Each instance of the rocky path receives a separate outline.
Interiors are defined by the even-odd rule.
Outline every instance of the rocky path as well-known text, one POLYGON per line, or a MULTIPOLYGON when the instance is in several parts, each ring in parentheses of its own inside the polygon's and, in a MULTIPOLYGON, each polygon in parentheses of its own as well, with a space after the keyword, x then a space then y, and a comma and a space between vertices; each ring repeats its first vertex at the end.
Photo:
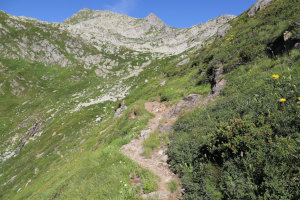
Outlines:
POLYGON ((158 177, 158 190, 149 194, 143 194, 142 196, 144 199, 152 197, 157 198, 161 200, 171 200, 180 199, 181 195, 181 191, 180 182, 179 178, 169 169, 169 165, 167 163, 168 158, 166 154, 167 146, 162 146, 157 150, 154 151, 151 158, 147 158, 141 154, 144 152, 143 145, 144 140, 153 132, 157 130, 162 134, 169 132, 172 128, 172 126, 178 117, 181 112, 191 110, 197 107, 207 103, 215 98, 225 86, 227 80, 219 80, 220 75, 217 74, 216 84, 213 89, 211 94, 204 98, 198 94, 193 94, 189 95, 182 100, 178 103, 172 106, 167 106, 163 103, 157 102, 147 102, 145 105, 145 109, 155 115, 155 117, 149 120, 148 124, 146 129, 142 131, 140 137, 123 146, 121 150, 124 154, 140 165, 142 167, 149 170, 158 177), (171 193, 168 187, 168 183, 172 180, 179 182, 179 187, 177 191, 173 193, 171 193))
POLYGON ((172 126, 177 119, 179 114, 184 110, 189 110, 194 108, 208 101, 208 98, 202 99, 202 96, 197 94, 193 94, 188 96, 182 100, 178 104, 171 106, 167 106, 163 103, 157 102, 147 102, 145 105, 145 109, 155 115, 155 117, 149 120, 148 123, 147 128, 141 132, 141 136, 137 139, 132 140, 131 142, 123 146, 121 150, 126 155, 142 167, 149 170, 154 174, 159 177, 158 182, 158 190, 149 194, 142 195, 144 199, 151 197, 157 198, 161 200, 172 200, 179 199, 181 195, 181 187, 178 187, 178 191, 171 193, 168 187, 168 183, 172 180, 176 181, 180 186, 180 181, 178 177, 169 169, 169 165, 167 163, 168 158, 166 154, 167 146, 162 146, 151 154, 151 158, 147 158, 141 154, 144 152, 143 145, 144 140, 153 132, 157 130, 162 134, 169 132, 172 128, 172 126))
POLYGON ((171 193, 166 184, 172 180, 179 182, 179 179, 172 172, 169 168, 167 161, 167 156, 165 152, 167 147, 163 146, 154 152, 153 153, 150 159, 147 158, 142 155, 143 151, 143 144, 144 140, 148 137, 150 133, 155 131, 158 129, 161 120, 167 119, 169 124, 171 124, 176 121, 176 117, 169 118, 169 114, 173 107, 167 107, 165 104, 157 102, 149 102, 145 104, 146 110, 154 114, 156 116, 149 120, 147 127, 148 128, 142 131, 142 135, 137 139, 132 140, 129 144, 122 146, 122 152, 144 168, 150 170, 154 174, 159 177, 158 184, 158 190, 149 194, 143 196, 143 198, 158 197, 158 199, 169 200, 177 199, 180 194, 180 189, 176 193, 171 193))

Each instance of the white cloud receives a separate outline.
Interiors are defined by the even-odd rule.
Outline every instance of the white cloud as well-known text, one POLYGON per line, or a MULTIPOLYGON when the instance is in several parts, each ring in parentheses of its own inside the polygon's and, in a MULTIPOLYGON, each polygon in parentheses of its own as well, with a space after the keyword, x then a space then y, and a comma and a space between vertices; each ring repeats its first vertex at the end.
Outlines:
POLYGON ((122 14, 128 14, 133 10, 136 5, 137 0, 121 0, 116 3, 117 4, 111 5, 106 5, 106 9, 108 9, 108 10, 122 14))

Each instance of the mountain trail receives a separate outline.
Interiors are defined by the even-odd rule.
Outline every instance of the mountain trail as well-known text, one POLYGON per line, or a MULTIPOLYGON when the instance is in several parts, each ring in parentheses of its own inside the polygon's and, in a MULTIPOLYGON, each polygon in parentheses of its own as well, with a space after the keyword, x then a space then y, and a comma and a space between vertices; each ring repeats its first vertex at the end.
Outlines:
POLYGON ((151 193, 141 195, 144 199, 153 197, 162 200, 171 200, 180 199, 182 190, 180 186, 180 178, 171 171, 167 162, 168 158, 166 154, 167 146, 161 146, 151 154, 151 158, 146 158, 143 154, 144 150, 143 146, 143 142, 148 138, 150 134, 158 130, 162 135, 172 130, 172 126, 176 121, 180 113, 197 108, 198 107, 207 104, 215 99, 226 85, 226 79, 219 79, 222 75, 222 69, 218 69, 215 76, 216 84, 212 89, 212 93, 204 98, 199 94, 190 94, 173 106, 167 106, 166 104, 155 101, 153 102, 147 102, 145 105, 145 109, 156 116, 148 121, 147 128, 142 131, 140 137, 123 146, 121 150, 124 154, 140 165, 142 167, 149 170, 158 177, 158 190, 151 193), (177 190, 173 194, 168 187, 168 183, 171 181, 176 181, 179 186, 177 190))
POLYGON ((175 106, 170 107, 165 105, 166 104, 158 102, 147 102, 145 105, 145 109, 155 115, 155 117, 149 120, 147 127, 142 133, 149 133, 144 135, 143 134, 137 139, 132 140, 129 144, 124 145, 122 148, 122 152, 127 156, 140 165, 144 168, 149 170, 159 178, 158 183, 158 190, 154 192, 147 194, 142 195, 143 198, 156 197, 163 200, 173 200, 177 199, 180 195, 180 189, 176 190, 178 191, 172 194, 167 185, 171 180, 176 180, 179 184, 179 179, 169 168, 167 163, 166 146, 162 146, 157 150, 152 153, 151 158, 147 158, 141 154, 144 152, 143 146, 143 142, 150 134, 158 129, 161 120, 168 118, 168 123, 169 124, 173 124, 176 120, 177 117, 173 117, 169 118, 169 113, 175 106))

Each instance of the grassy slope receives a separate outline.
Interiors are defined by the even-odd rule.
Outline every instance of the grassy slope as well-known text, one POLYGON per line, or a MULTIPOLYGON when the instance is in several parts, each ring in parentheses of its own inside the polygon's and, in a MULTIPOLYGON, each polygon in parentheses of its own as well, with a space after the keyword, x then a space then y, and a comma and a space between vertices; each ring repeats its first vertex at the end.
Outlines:
MULTIPOLYGON (((112 76, 105 80, 96 76, 93 70, 87 70, 79 66, 72 68, 62 68, 58 66, 46 67, 42 64, 29 62, 22 60, 1 59, 1 63, 5 66, 5 72, 1 74, 2 90, 5 95, 1 94, 1 138, 2 142, 1 147, 2 151, 12 144, 16 147, 20 145, 21 141, 14 143, 10 139, 15 135, 19 135, 17 142, 36 121, 40 122, 55 114, 42 128, 43 134, 27 144, 18 154, 0 165, 0 196, 4 199, 50 199, 54 198, 69 199, 92 199, 96 198, 113 199, 136 199, 135 194, 139 192, 139 188, 132 188, 130 181, 130 175, 135 173, 143 179, 143 189, 148 192, 152 191, 156 186, 153 175, 149 172, 142 169, 119 152, 120 147, 136 136, 145 126, 151 115, 144 108, 144 103, 150 100, 162 98, 174 103, 189 93, 201 92, 206 95, 209 91, 209 84, 196 86, 196 78, 192 73, 180 72, 181 68, 177 70, 180 75, 167 78, 162 73, 170 73, 174 65, 179 62, 174 57, 154 62, 138 76, 125 80, 124 84, 133 84, 131 94, 125 100, 128 108, 121 118, 113 120, 114 109, 118 106, 118 102, 106 102, 83 108, 77 112, 69 112, 79 103, 73 98, 73 94, 86 92, 84 96, 78 99, 81 102, 87 102, 89 98, 94 98, 107 91, 100 92, 98 87, 113 84, 117 77, 112 76), (22 87, 26 89, 16 96, 11 92, 22 87), (133 109, 138 117, 131 120, 129 116, 133 109), (18 130, 14 129, 25 120, 26 125, 18 130), (16 80, 19 85, 15 87, 11 86, 11 80, 16 80), (159 86, 163 79, 167 81, 164 86, 159 86), (94 122, 98 116, 103 118, 98 122, 94 122), (189 85, 190 81, 194 81, 194 85, 189 85), (103 134, 98 134, 108 128, 103 134), (69 81, 74 79, 80 81, 69 81)), ((146 62, 142 60, 132 60, 132 62, 146 62)), ((149 55, 140 55, 138 59, 142 57, 149 55)), ((192 71, 197 69, 187 69, 192 71)))
MULTIPOLYGON (((294 23, 299 21, 299 14, 300 5, 298 1, 277 0, 250 19, 245 13, 232 23, 233 27, 225 37, 216 41, 210 46, 201 50, 198 59, 202 71, 206 71, 208 81, 212 81, 214 66, 224 66, 228 83, 220 98, 215 102, 204 108, 200 108, 178 120, 176 124, 169 150, 170 163, 175 171, 181 175, 185 190, 184 199, 299 199, 299 152, 299 100, 300 54, 299 50, 294 50, 275 56, 269 56, 267 45, 283 35, 286 30, 299 34, 299 28, 292 27, 294 23), (279 74, 279 79, 272 78, 273 74, 279 74), (280 102, 280 99, 286 99, 286 102, 280 102)), ((202 79, 200 83, 206 81, 202 79)))

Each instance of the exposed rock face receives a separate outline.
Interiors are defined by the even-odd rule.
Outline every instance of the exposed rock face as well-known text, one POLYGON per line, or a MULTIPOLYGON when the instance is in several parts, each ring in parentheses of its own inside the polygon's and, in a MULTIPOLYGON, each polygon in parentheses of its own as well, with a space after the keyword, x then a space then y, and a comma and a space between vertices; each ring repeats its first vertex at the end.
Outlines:
POLYGON ((0 14, 4 20, 0 22, 0 52, 1 56, 14 59, 21 58, 32 61, 35 61, 43 63, 47 65, 58 64, 63 67, 76 64, 88 65, 97 64, 102 55, 94 55, 96 48, 79 38, 75 38, 65 30, 59 28, 59 23, 49 23, 40 21, 30 18, 13 16, 0 11, 0 14), (72 62, 71 56, 74 58, 72 62))
POLYGON ((155 15, 155 14, 152 13, 148 15, 145 19, 147 22, 148 20, 148 23, 152 26, 159 28, 159 29, 165 27, 166 25, 162 20, 155 15))
POLYGON ((272 1, 273 0, 258 0, 258 2, 254 5, 253 5, 248 13, 248 16, 254 16, 258 11, 262 9, 266 6, 270 4, 272 1))
POLYGON ((159 125, 158 128, 159 132, 162 133, 169 133, 173 128, 173 126, 171 125, 159 125))
POLYGON ((289 31, 285 31, 283 37, 285 42, 289 40, 290 38, 291 40, 292 35, 293 34, 289 31))
POLYGON ((162 20, 152 13, 143 19, 139 19, 107 11, 91 10, 84 9, 65 21, 63 28, 75 35, 79 35, 88 42, 92 42, 99 50, 104 44, 109 46, 112 44, 116 46, 123 46, 137 51, 162 53, 167 54, 177 54, 195 46, 204 45, 208 41, 221 36, 230 28, 228 21, 236 17, 231 15, 223 15, 204 24, 200 24, 189 28, 182 28, 180 29, 167 26, 162 20))

